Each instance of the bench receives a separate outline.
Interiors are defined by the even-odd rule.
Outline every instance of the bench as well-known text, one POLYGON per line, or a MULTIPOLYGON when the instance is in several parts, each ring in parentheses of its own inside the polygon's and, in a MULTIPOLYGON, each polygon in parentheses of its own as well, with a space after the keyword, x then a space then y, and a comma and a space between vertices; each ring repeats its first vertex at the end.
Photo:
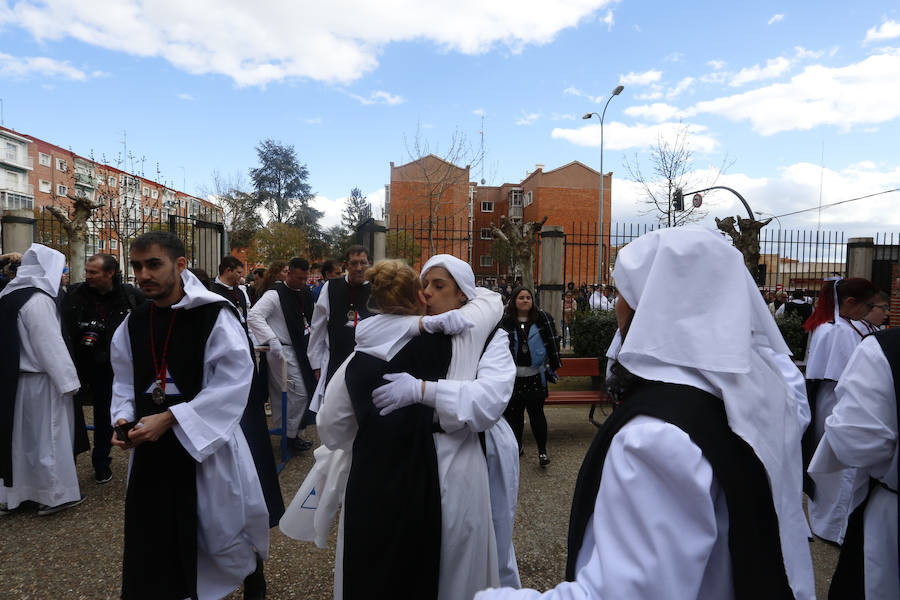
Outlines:
MULTIPOLYGON (((585 405, 590 404, 589 421, 597 427, 602 425, 593 418, 598 405, 609 405, 609 399, 602 390, 579 390, 577 391, 550 391, 545 401, 545 405, 585 405)), ((597 358, 562 358, 560 367, 555 373, 560 377, 585 376, 600 377, 599 362, 597 358)), ((548 387, 552 390, 552 384, 548 387)))

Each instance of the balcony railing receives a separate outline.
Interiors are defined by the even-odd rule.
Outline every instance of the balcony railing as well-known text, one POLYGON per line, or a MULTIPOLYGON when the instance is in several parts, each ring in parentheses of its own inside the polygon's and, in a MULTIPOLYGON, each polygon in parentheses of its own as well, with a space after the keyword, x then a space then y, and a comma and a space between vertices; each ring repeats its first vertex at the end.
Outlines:
POLYGON ((27 170, 33 170, 33 158, 28 156, 23 156, 23 152, 18 152, 15 157, 11 157, 5 152, 0 152, 0 164, 5 164, 27 170))
POLYGON ((92 187, 92 188, 97 186, 97 178, 91 174, 87 173, 80 172, 76 169, 74 178, 76 184, 82 185, 88 187, 92 187))
POLYGON ((34 184, 22 184, 13 186, 8 184, 2 183, 0 186, 0 190, 9 191, 13 193, 27 195, 33 197, 34 195, 34 184))

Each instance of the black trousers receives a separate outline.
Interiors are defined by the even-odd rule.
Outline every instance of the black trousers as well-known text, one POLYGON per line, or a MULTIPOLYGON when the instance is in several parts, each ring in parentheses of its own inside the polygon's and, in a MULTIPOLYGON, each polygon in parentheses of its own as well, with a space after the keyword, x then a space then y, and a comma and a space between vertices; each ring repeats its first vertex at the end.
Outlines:
POLYGON ((546 454, 548 431, 547 421, 544 413, 543 406, 547 391, 541 381, 540 374, 532 376, 516 378, 513 393, 504 415, 515 435, 520 448, 523 443, 524 415, 527 410, 532 432, 537 445, 539 454, 546 454))
POLYGON ((92 464, 95 470, 109 466, 111 462, 110 453, 112 445, 111 440, 113 433, 110 416, 113 375, 110 365, 96 366, 94 370, 89 376, 89 389, 80 391, 82 404, 90 398, 93 404, 93 423, 94 427, 93 436, 93 446, 91 454, 92 464))

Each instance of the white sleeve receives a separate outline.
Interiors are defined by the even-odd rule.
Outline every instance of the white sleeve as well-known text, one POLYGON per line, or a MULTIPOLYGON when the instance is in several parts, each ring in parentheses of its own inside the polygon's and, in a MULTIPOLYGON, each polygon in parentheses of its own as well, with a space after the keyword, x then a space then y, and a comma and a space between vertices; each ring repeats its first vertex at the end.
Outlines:
POLYGON ((247 324, 256 340, 260 343, 265 344, 278 337, 269 325, 267 321, 274 310, 280 310, 280 304, 277 292, 268 290, 248 312, 247 319, 247 324))
POLYGON ((319 298, 314 307, 312 321, 310 325, 310 337, 308 342, 307 355, 310 365, 312 369, 319 369, 324 368, 324 362, 327 358, 329 353, 327 325, 329 319, 330 309, 329 305, 328 282, 326 282, 321 289, 319 298))
POLYGON ((135 396, 133 378, 133 364, 128 326, 130 313, 116 330, 111 341, 111 348, 110 355, 112 368, 114 375, 112 390, 110 417, 113 424, 120 419, 124 419, 129 422, 134 421, 136 417, 135 396))
POLYGON ((697 598, 719 535, 715 497, 725 496, 714 479, 711 466, 685 432, 674 426, 651 417, 638 417, 622 428, 612 441, 602 470, 602 480, 581 550, 575 581, 562 583, 542 595, 533 590, 494 589, 477 593, 474 600, 633 600, 669 598, 697 598))
POLYGON ((451 380, 443 379, 436 382, 426 382, 424 404, 434 407, 438 415, 441 427, 448 433, 466 427, 476 432, 485 431, 494 425, 502 417, 511 396, 515 380, 516 367, 509 349, 509 341, 508 332, 499 328, 478 363, 476 380, 451 380))
POLYGON ((357 432, 358 426, 345 381, 345 373, 347 365, 355 353, 352 353, 336 371, 326 389, 324 401, 317 415, 317 432, 324 445, 332 450, 351 449, 357 432))
POLYGON ((779 308, 775 310, 774 315, 775 318, 780 318, 784 315, 786 303, 782 303, 782 304, 779 308))
POLYGON ((884 477, 897 449, 898 440, 895 391, 890 366, 877 340, 868 336, 858 346, 851 357, 835 389, 838 402, 826 420, 825 433, 810 466, 810 472, 829 472, 822 469, 829 467, 839 468, 846 467, 868 468, 871 475, 877 478, 884 477))
POLYGON ((80 386, 78 375, 62 335, 62 331, 59 319, 56 315, 57 309, 53 299, 42 293, 37 293, 32 295, 19 312, 18 321, 22 323, 39 369, 47 374, 59 394, 71 394, 77 391, 80 386))
POLYGON ((203 386, 200 392, 189 402, 177 404, 170 408, 177 422, 173 427, 173 431, 181 444, 196 461, 202 462, 231 440, 246 407, 253 375, 253 362, 250 355, 246 336, 238 319, 228 310, 221 310, 207 340, 204 357, 203 386))

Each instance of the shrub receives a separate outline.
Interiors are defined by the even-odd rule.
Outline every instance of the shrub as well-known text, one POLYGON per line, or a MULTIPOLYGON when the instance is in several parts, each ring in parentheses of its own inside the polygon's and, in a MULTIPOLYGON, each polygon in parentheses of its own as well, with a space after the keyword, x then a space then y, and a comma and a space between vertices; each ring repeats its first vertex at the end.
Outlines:
POLYGON ((776 319, 776 323, 787 345, 793 354, 793 359, 798 361, 803 359, 805 355, 808 336, 806 330, 802 328, 803 321, 799 314, 794 313, 788 316, 776 319))
POLYGON ((570 326, 573 351, 577 357, 604 357, 606 352, 612 341, 618 326, 615 314, 612 310, 607 312, 576 311, 570 326))

